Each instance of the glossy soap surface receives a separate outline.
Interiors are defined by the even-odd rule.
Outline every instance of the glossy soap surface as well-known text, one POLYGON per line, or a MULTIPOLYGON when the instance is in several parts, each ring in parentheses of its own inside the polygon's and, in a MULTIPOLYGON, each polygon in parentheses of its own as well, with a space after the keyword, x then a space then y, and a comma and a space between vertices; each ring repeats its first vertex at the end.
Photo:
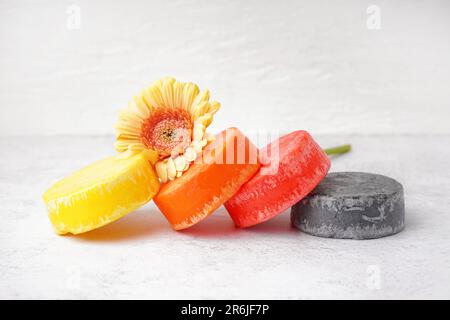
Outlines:
POLYGON ((156 204, 166 217, 175 230, 185 229, 204 219, 234 195, 244 183, 250 179, 258 170, 260 166, 257 157, 257 149, 244 134, 235 128, 230 128, 218 134, 214 142, 207 146, 202 155, 202 159, 198 158, 182 176, 163 185, 154 200, 156 204))
POLYGON ((234 221, 237 227, 247 227, 261 223, 277 215, 290 207, 309 193, 326 175, 330 166, 330 160, 320 147, 306 131, 295 131, 282 137, 261 149, 259 158, 262 165, 261 170, 239 190, 240 191, 224 204, 227 210, 234 221))
POLYGON ((50 219, 56 232, 60 234, 70 233, 75 234, 86 232, 102 226, 116 220, 148 202, 159 191, 159 182, 153 169, 145 156, 139 154, 127 158, 118 156, 109 157, 94 163, 68 176, 57 182, 43 194, 43 198, 46 204, 50 219))

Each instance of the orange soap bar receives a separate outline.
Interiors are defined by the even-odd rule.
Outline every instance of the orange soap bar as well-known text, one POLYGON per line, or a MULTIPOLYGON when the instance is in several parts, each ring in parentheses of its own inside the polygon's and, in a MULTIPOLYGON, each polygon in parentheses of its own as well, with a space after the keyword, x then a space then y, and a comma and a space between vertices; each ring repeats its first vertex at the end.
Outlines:
POLYGON ((197 158, 188 170, 180 177, 163 185, 154 199, 156 204, 171 224, 175 230, 185 229, 197 223, 207 217, 235 194, 243 184, 251 178, 261 168, 258 159, 258 150, 243 133, 236 128, 230 128, 217 135, 215 140, 206 146, 201 156, 197 158))

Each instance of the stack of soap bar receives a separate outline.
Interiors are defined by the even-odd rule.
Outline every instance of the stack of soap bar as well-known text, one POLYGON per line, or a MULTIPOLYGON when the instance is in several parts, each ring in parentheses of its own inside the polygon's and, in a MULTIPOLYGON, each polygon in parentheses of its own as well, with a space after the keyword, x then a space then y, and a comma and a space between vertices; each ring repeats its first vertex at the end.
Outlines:
POLYGON ((318 236, 334 238, 367 239, 383 237, 400 232, 404 227, 404 198, 402 185, 393 179, 380 175, 356 172, 340 172, 329 174, 313 192, 294 206, 291 211, 291 221, 294 226, 307 233, 318 236))
POLYGON ((215 140, 206 147, 202 154, 181 177, 167 183, 162 186, 154 201, 175 230, 185 229, 195 224, 208 216, 237 192, 239 188, 257 172, 260 166, 257 157, 257 149, 237 128, 230 128, 217 135, 215 140))
POLYGON ((148 202, 159 191, 159 181, 147 158, 142 153, 128 157, 120 156, 108 157, 78 171, 54 184, 51 188, 44 193, 43 198, 47 206, 49 217, 57 233, 62 234, 70 233, 77 234, 89 231, 116 220, 148 202))
POLYGON ((262 165, 261 170, 238 191, 225 205, 234 222, 237 227, 249 227, 270 219, 289 208, 309 193, 325 176, 330 166, 330 160, 320 147, 306 131, 295 131, 276 140, 261 150, 259 158, 262 165))

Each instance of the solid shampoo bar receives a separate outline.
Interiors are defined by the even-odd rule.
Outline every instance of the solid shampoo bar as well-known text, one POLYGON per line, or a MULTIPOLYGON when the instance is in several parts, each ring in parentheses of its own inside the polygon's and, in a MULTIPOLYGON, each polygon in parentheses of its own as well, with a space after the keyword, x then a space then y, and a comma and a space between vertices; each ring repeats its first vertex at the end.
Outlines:
POLYGON ((158 207, 166 217, 176 231, 187 228, 207 217, 238 191, 240 187, 258 171, 260 165, 257 159, 257 148, 237 128, 230 128, 218 134, 213 142, 208 145, 200 156, 182 176, 163 185, 154 200, 158 207))
POLYGON ((247 227, 255 225, 270 219, 284 211, 308 194, 325 176, 330 166, 330 160, 320 147, 306 131, 295 131, 274 141, 261 150, 259 156, 262 166, 260 171, 250 180, 224 205, 237 227, 247 227))
POLYGON ((291 221, 294 226, 307 233, 318 236, 334 238, 367 239, 383 237, 400 232, 404 227, 404 197, 402 185, 393 179, 381 175, 357 172, 338 172, 329 174, 310 195, 295 205, 291 211, 291 221))
POLYGON ((116 220, 148 202, 159 191, 159 181, 147 158, 142 153, 128 157, 114 156, 101 160, 90 165, 57 182, 48 190, 44 193, 43 198, 46 204, 49 216, 55 230, 60 234, 70 233, 75 234, 86 232, 102 226, 116 220))

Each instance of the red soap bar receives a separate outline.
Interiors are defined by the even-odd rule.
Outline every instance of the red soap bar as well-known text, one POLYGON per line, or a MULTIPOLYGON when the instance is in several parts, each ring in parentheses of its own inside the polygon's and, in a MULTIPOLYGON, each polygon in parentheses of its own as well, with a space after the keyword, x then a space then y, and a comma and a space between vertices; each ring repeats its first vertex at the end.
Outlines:
POLYGON ((270 219, 289 208, 299 201, 315 188, 326 175, 330 166, 330 161, 327 155, 306 131, 295 131, 276 140, 260 150, 259 159, 262 166, 256 175, 241 187, 239 191, 229 200, 224 204, 237 227, 247 227, 255 225, 270 219))

